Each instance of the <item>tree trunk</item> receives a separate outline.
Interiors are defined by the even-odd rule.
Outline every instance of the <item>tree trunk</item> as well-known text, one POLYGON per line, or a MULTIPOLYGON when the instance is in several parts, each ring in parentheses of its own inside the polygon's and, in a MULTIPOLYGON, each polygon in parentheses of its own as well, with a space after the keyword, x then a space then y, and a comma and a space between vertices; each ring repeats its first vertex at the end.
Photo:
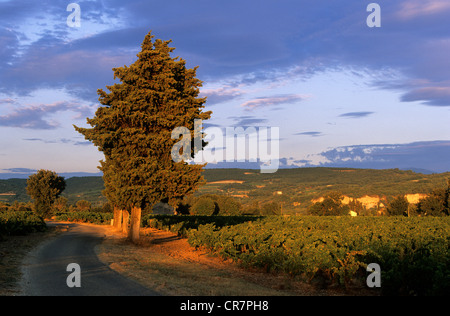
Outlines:
POLYGON ((123 211, 117 208, 114 208, 114 226, 115 228, 120 230, 122 227, 122 221, 123 211))
POLYGON ((139 239, 140 226, 141 218, 141 208, 133 207, 131 213, 131 225, 130 230, 129 237, 133 243, 136 243, 139 239))
POLYGON ((122 232, 128 235, 129 235, 129 224, 128 226, 129 218, 129 212, 125 210, 123 210, 123 219, 122 232))

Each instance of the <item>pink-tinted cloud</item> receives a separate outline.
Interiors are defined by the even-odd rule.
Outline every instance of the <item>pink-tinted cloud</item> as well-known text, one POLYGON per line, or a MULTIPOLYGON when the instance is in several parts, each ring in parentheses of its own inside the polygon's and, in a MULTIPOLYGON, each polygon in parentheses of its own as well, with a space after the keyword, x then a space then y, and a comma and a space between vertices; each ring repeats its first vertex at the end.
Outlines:
POLYGON ((296 103, 302 101, 306 98, 306 96, 295 94, 290 94, 288 95, 283 95, 268 97, 263 97, 255 98, 255 99, 244 102, 241 106, 248 109, 254 109, 262 107, 273 106, 285 104, 289 104, 296 103))
POLYGON ((207 97, 207 104, 210 105, 214 105, 218 104, 235 99, 245 94, 245 92, 238 88, 222 87, 214 89, 205 89, 201 91, 201 96, 203 97, 207 97))
POLYGON ((410 102, 413 101, 424 101, 427 105, 440 106, 446 106, 450 105, 450 86, 439 86, 435 87, 426 87, 414 89, 410 91, 402 96, 402 101, 410 102))
POLYGON ((450 2, 447 0, 409 0, 404 2, 400 4, 400 9, 397 14, 397 16, 403 19, 412 19, 423 16, 428 16, 438 14, 443 14, 446 12, 450 12, 450 2))

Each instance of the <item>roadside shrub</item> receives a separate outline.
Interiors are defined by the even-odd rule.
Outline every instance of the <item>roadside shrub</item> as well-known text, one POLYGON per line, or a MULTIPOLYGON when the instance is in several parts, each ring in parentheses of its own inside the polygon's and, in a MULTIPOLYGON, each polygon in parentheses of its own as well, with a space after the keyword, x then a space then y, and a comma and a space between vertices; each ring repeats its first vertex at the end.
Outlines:
POLYGON ((23 235, 30 233, 37 232, 41 232, 46 231, 47 227, 43 219, 30 211, 7 211, 5 212, 0 212, 0 236, 23 235))
POLYGON ((61 221, 77 222, 86 223, 101 224, 99 225, 106 224, 110 224, 113 217, 113 213, 100 212, 82 211, 76 211, 72 212, 58 214, 55 218, 56 220, 61 221))

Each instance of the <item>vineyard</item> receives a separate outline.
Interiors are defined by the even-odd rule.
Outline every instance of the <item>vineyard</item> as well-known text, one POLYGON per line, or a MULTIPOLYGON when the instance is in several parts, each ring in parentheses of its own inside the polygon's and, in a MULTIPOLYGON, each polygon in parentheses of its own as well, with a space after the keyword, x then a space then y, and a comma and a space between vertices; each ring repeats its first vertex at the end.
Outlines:
MULTIPOLYGON (((366 267, 371 263, 377 263, 381 268, 381 290, 384 295, 450 295, 450 217, 418 217, 388 216, 371 217, 329 216, 191 216, 156 215, 148 214, 142 217, 142 226, 171 231, 186 238, 192 247, 205 249, 218 256, 232 260, 243 267, 262 269, 269 273, 285 273, 305 281, 321 280, 327 286, 334 284, 346 287, 353 284, 364 284, 368 274, 366 267)), ((0 235, 18 234, 45 229, 44 221, 28 212, 2 212, 0 216, 0 235)), ((92 212, 59 213, 57 220, 110 224, 112 213, 92 212)))
POLYGON ((198 218, 185 217, 185 221, 172 222, 166 218, 160 216, 152 219, 148 219, 146 225, 176 231, 187 236, 191 246, 205 248, 218 255, 231 259, 245 267, 259 267, 267 271, 282 272, 309 280, 319 277, 325 279, 329 284, 337 283, 345 286, 358 279, 364 281, 367 274, 365 270, 368 264, 375 263, 380 265, 382 272, 382 293, 388 295, 450 295, 450 219, 446 217, 412 218, 398 217, 323 217, 297 216, 287 217, 271 216, 260 219, 253 218, 240 224, 219 227, 214 223, 200 224, 195 228, 185 229, 189 226, 193 227, 200 222, 198 218))
POLYGON ((47 227, 44 221, 39 217, 35 215, 31 212, 19 212, 7 211, 5 212, 0 212, 0 240, 2 240, 2 236, 22 235, 35 232, 40 232, 45 231, 47 227))
POLYGON ((80 211, 76 212, 68 212, 57 214, 56 215, 55 219, 59 221, 79 222, 84 223, 90 223, 102 225, 105 224, 110 224, 113 217, 113 213, 102 212, 80 211))

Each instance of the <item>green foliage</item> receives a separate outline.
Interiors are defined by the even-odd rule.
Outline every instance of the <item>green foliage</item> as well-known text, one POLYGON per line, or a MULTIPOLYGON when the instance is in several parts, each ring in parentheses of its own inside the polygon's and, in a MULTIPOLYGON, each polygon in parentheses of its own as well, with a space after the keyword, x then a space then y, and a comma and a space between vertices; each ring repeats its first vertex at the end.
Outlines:
POLYGON ((446 189, 437 189, 433 190, 429 196, 420 200, 417 211, 420 215, 427 216, 448 216, 450 211, 449 210, 449 193, 450 187, 446 189))
POLYGON ((408 214, 409 203, 407 199, 404 195, 399 195, 392 200, 387 207, 387 211, 389 215, 396 216, 407 216, 408 214))
POLYGON ((341 202, 344 198, 340 192, 332 191, 327 194, 322 202, 317 202, 311 206, 309 211, 311 215, 326 216, 331 216, 348 215, 350 210, 349 205, 345 205, 341 202))
POLYGON ((62 197, 58 197, 53 204, 54 213, 60 213, 68 211, 68 199, 64 197, 60 196, 62 197))
POLYGON ((450 252, 450 218, 362 217, 339 217, 329 216, 323 217, 307 216, 271 217, 235 225, 217 227, 213 222, 188 231, 188 242, 195 247, 204 247, 221 256, 235 260, 244 266, 264 268, 268 271, 281 271, 292 275, 305 276, 310 280, 319 275, 326 277, 331 282, 347 285, 362 273, 363 277, 361 281, 365 283, 365 267, 370 263, 377 263, 381 266, 382 290, 384 294, 419 295, 448 295, 450 290, 450 252))
POLYGON ((65 188, 66 184, 64 178, 57 175, 55 172, 46 170, 39 170, 37 173, 30 176, 27 181, 27 193, 33 198, 34 202, 34 210, 38 216, 45 217, 50 215, 51 209, 53 204, 65 188))
POLYGON ((113 219, 113 214, 111 213, 104 212, 82 211, 71 212, 58 214, 57 213, 56 220, 61 221, 77 222, 86 223, 90 223, 102 225, 111 223, 111 219, 113 219))
POLYGON ((221 216, 215 215, 211 216, 191 215, 184 216, 164 215, 155 215, 149 214, 142 217, 142 227, 150 227, 152 228, 170 231, 183 237, 187 237, 189 231, 193 229, 196 230, 200 225, 213 224, 217 227, 222 227, 231 225, 235 225, 263 218, 259 216, 221 216))
MULTIPOLYGON (((444 186, 450 177, 450 173, 432 174, 423 174, 395 169, 382 170, 341 168, 304 168, 282 169, 273 174, 261 174, 258 170, 244 169, 206 169, 203 174, 208 183, 199 189, 198 194, 219 193, 225 195, 247 195, 248 197, 237 198, 244 208, 253 208, 257 201, 261 207, 264 203, 275 201, 283 204, 283 214, 307 214, 312 203, 311 201, 325 196, 331 191, 340 191, 343 195, 356 199, 366 195, 377 196, 383 200, 399 195, 420 193, 429 194, 434 188, 444 186), (222 184, 214 182, 226 180, 244 181, 244 183, 226 183, 222 184), (282 191, 283 195, 274 195, 278 191, 282 191)), ((372 210, 364 211, 360 215, 373 214, 372 210)))
POLYGON ((8 204, 1 202, 0 203, 0 212, 4 212, 8 210, 10 206, 8 204))
POLYGON ((30 233, 37 232, 41 232, 46 231, 47 227, 43 219, 32 212, 28 211, 2 211, 0 214, 0 241, 3 236, 20 235, 24 235, 30 233))
MULTIPOLYGON (((400 195, 419 193, 428 194, 436 188, 446 187, 447 181, 450 177, 450 173, 425 175, 408 171, 329 168, 300 168, 296 169, 280 169, 274 174, 261 174, 258 170, 236 169, 203 169, 203 174, 208 183, 200 188, 195 195, 212 194, 231 197, 241 204, 242 210, 245 214, 259 214, 260 208, 264 203, 275 201, 283 204, 283 214, 306 214, 311 204, 311 200, 324 196, 331 190, 338 191, 351 198, 358 198, 366 195, 377 195, 383 200, 400 195), (238 188, 239 184, 216 184, 211 182, 224 180, 242 180, 247 187, 242 193, 238 188), (283 196, 273 196, 275 191, 283 191, 283 196), (233 197, 233 196, 247 193, 248 197, 233 197)), ((77 177, 66 179, 66 188, 61 195, 68 198, 68 204, 73 205, 80 199, 90 201, 94 207, 102 206, 107 200, 101 193, 105 189, 102 177, 77 177)), ((11 179, 9 180, 0 180, 0 201, 11 204, 16 200, 20 202, 29 202, 30 198, 26 193, 26 179, 11 179)), ((376 212, 361 210, 350 209, 360 215, 376 215, 376 212)))
POLYGON ((85 211, 90 211, 91 209, 91 203, 89 201, 83 200, 81 200, 77 202, 76 205, 77 210, 82 212, 85 211))
POLYGON ((210 215, 231 216, 242 215, 243 211, 242 206, 235 198, 231 197, 213 194, 204 194, 206 195, 194 196, 192 195, 185 198, 179 206, 177 210, 179 214, 204 215, 210 215))
POLYGON ((263 204, 261 208, 260 213, 262 215, 280 215, 281 213, 281 207, 279 203, 275 202, 268 202, 264 204, 263 204))
POLYGON ((226 216, 235 216, 242 215, 242 207, 240 203, 235 199, 233 197, 221 196, 217 196, 216 201, 218 209, 217 210, 217 215, 226 216))
MULTIPOLYGON (((195 119, 208 120, 212 112, 202 112, 206 98, 198 98, 201 81, 196 78, 196 69, 187 69, 184 59, 170 57, 175 48, 169 47, 170 41, 154 40, 150 32, 144 39, 137 61, 129 66, 114 68, 114 77, 122 82, 108 87, 109 93, 99 89, 99 101, 103 106, 99 107, 94 118, 86 120, 93 128, 74 128, 92 142, 106 155, 100 166, 105 184, 105 195, 112 204, 122 209, 130 209, 134 207, 143 209, 165 199, 173 206, 177 205, 185 195, 194 192, 203 181, 201 173, 203 166, 197 165, 190 165, 183 161, 175 163, 172 159, 171 152, 177 141, 172 138, 172 131, 178 127, 184 127, 192 131, 192 136, 199 137, 199 135, 193 135, 195 119)), ((195 153, 193 147, 191 151, 187 157, 194 157, 195 153)))
POLYGON ((192 207, 191 212, 192 215, 214 215, 216 211, 216 204, 211 198, 207 197, 200 197, 195 203, 192 207))
POLYGON ((33 210, 33 204, 30 202, 26 203, 15 201, 11 204, 13 205, 7 206, 5 205, 6 208, 3 210, 6 210, 14 212, 32 212, 33 210))

